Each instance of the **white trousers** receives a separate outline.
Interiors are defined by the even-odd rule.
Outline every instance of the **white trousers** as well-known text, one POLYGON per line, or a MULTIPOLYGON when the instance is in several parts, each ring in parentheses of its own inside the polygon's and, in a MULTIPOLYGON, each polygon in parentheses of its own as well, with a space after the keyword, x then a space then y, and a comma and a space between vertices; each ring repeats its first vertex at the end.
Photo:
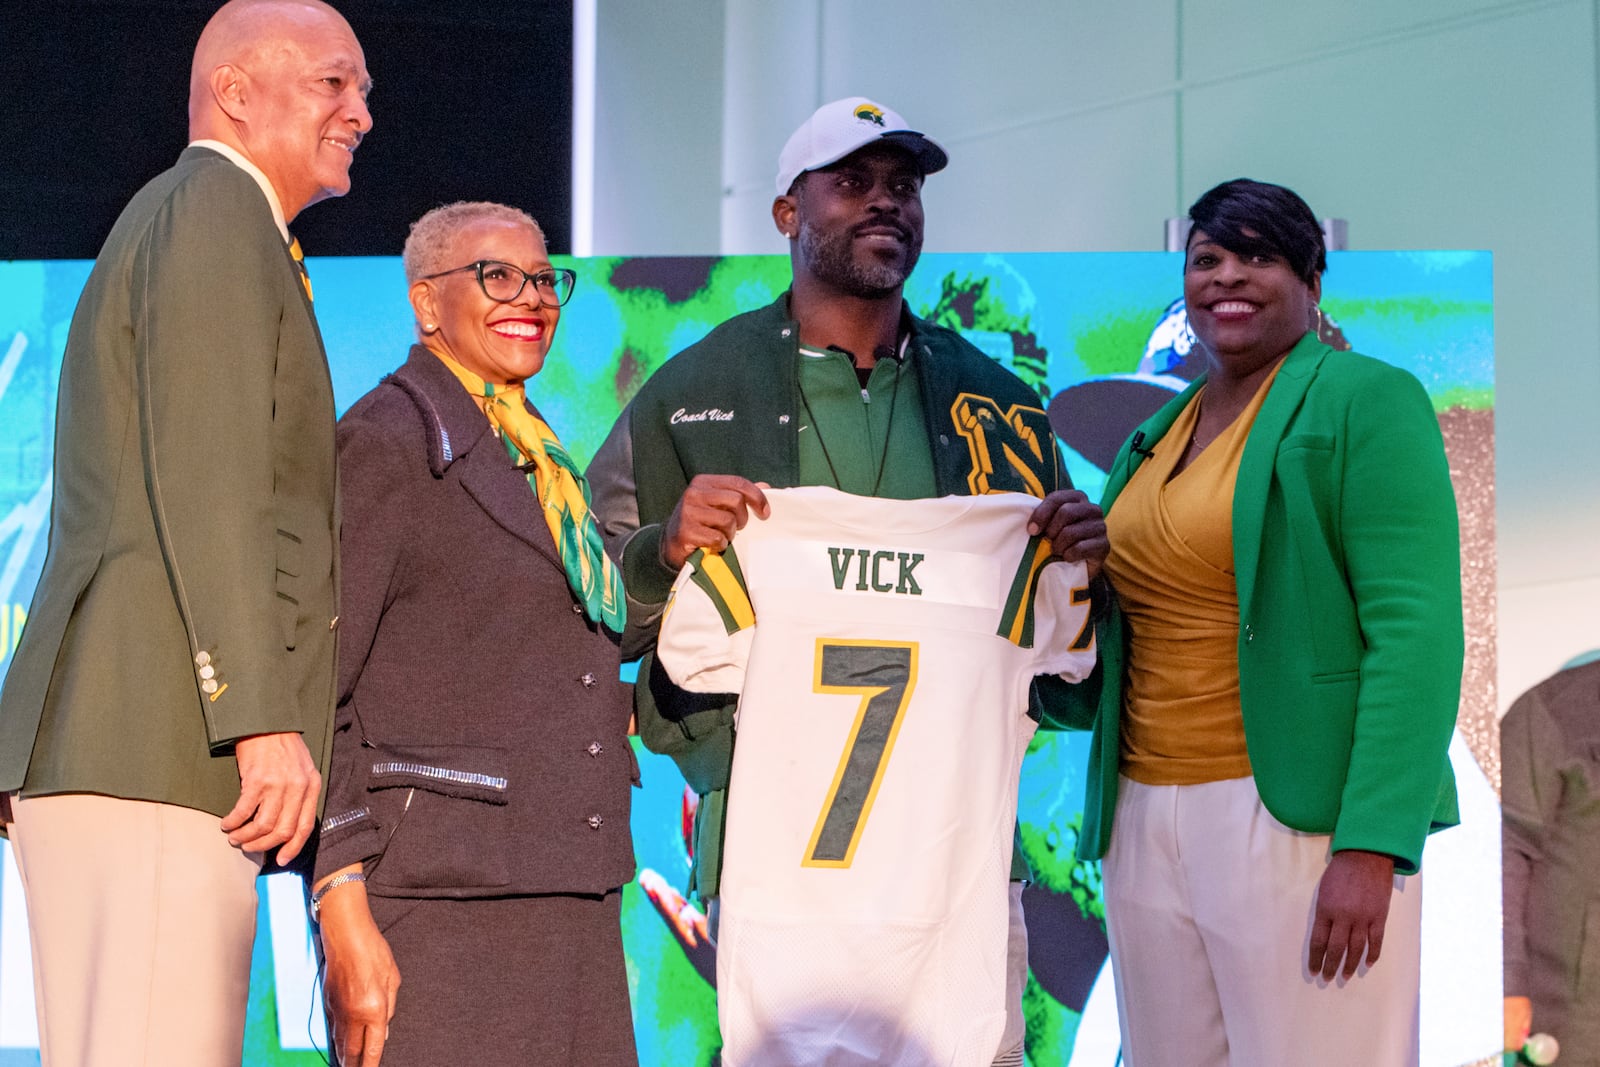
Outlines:
POLYGON ((43 1067, 225 1067, 241 1060, 256 912, 255 881, 262 859, 230 846, 215 815, 173 805, 82 794, 12 799, 13 819, 9 831, 27 904, 43 1067))
POLYGON ((1329 983, 1309 974, 1306 963, 1316 892, 1330 855, 1330 837, 1292 831, 1266 812, 1251 777, 1186 786, 1146 786, 1122 777, 1109 848, 1102 869, 1125 1067, 1255 1067, 1292 1064, 1298 1067, 1404 1067, 1418 1064, 1421 898, 1421 878, 1396 876, 1380 959, 1370 970, 1364 962, 1353 978, 1329 983))

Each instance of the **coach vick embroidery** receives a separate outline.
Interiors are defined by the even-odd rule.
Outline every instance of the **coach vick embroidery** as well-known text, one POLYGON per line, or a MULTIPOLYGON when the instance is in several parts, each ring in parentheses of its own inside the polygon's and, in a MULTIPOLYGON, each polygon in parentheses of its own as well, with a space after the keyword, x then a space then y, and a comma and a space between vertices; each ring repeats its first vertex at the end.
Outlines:
POLYGON ((689 413, 683 408, 677 409, 669 418, 669 424, 711 422, 730 422, 734 420, 735 414, 733 410, 724 411, 713 407, 694 413, 689 413))

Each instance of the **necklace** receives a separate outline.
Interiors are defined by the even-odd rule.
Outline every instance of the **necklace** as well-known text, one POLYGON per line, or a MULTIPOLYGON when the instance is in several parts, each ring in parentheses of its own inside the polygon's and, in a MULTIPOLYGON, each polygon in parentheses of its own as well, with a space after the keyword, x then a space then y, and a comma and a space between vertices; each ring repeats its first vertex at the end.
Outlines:
POLYGON ((1207 410, 1208 388, 1202 387, 1197 393, 1194 399, 1194 420, 1186 449, 1186 453, 1192 450, 1195 458, 1202 452, 1231 425, 1232 417, 1225 422, 1222 429, 1202 439, 1201 432, 1207 410))
MULTIPOLYGON (((877 498, 884 475, 898 397, 900 377, 904 370, 903 359, 897 359, 888 418, 885 429, 883 447, 878 461, 877 472, 870 495, 877 498)), ((843 491, 842 483, 820 427, 798 374, 795 380, 801 401, 832 478, 835 488, 843 491)), ((861 393, 870 403, 870 396, 863 386, 861 393)))

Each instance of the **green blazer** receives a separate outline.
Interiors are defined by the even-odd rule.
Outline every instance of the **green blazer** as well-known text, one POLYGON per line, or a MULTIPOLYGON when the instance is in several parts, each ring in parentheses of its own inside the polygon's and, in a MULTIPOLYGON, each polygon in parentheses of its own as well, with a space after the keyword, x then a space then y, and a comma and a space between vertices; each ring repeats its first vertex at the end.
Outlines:
POLYGON ((337 539, 333 396, 324 350, 309 300, 261 189, 246 172, 210 150, 189 147, 176 164, 137 193, 111 231, 77 305, 63 359, 57 410, 53 499, 47 559, 0 698, 0 788, 30 795, 82 791, 172 803, 224 815, 239 798, 233 741, 263 732, 298 731, 325 767, 334 684, 337 539), (207 654, 219 691, 206 693, 195 661, 207 654))
MULTIPOLYGON (((1394 855, 1399 873, 1415 873, 1427 834, 1460 821, 1447 751, 1457 715, 1464 650, 1457 513, 1439 426, 1428 397, 1412 375, 1369 357, 1334 351, 1308 333, 1287 356, 1249 434, 1238 472, 1232 511, 1235 572, 1240 613, 1238 654, 1245 737, 1257 788, 1268 811, 1292 829, 1332 835, 1333 850, 1361 849, 1394 855)), ((1072 726, 1093 728, 1079 856, 1097 860, 1109 846, 1117 793, 1126 623, 1116 608, 1098 624, 1101 666, 1082 686, 1061 686, 1072 726)), ((1203 378, 1141 425, 1145 448, 1156 448, 1203 378)), ((1139 461, 1125 442, 1109 472, 1102 506, 1109 515, 1139 461)))

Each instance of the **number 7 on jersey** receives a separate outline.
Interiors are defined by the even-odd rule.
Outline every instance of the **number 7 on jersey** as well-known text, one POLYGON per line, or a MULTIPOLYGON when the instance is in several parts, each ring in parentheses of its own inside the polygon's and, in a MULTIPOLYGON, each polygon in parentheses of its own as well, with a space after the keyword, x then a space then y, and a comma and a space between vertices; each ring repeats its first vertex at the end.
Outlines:
POLYGON ((854 721, 801 865, 805 867, 849 867, 877 793, 917 678, 918 643, 819 638, 816 642, 813 692, 830 695, 861 694, 854 721))

